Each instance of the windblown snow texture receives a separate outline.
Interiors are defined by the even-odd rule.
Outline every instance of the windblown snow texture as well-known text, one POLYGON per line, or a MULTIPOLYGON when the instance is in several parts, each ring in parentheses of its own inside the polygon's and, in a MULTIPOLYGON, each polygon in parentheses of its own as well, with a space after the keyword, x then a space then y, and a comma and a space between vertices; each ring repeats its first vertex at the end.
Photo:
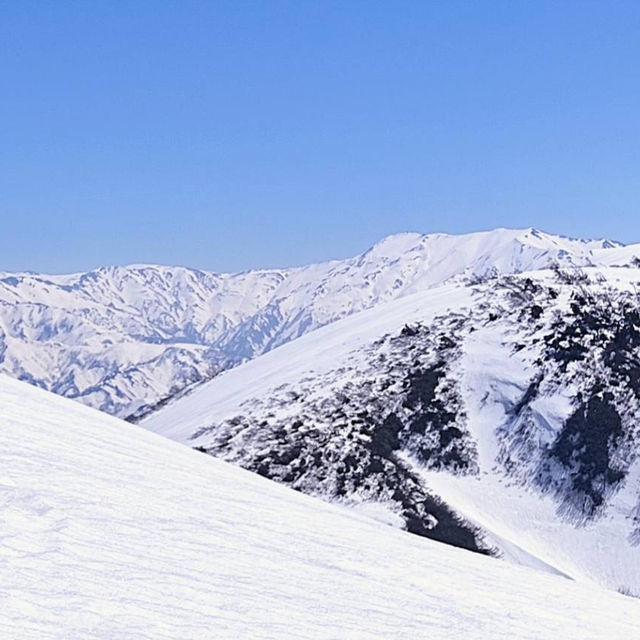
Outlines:
POLYGON ((192 639, 397 638, 557 639, 568 638, 621 640, 635 638, 640 621, 638 600, 533 570, 517 567, 407 534, 336 506, 328 505, 86 407, 0 375, 0 515, 2 526, 0 627, 3 637, 26 640, 46 638, 192 639))

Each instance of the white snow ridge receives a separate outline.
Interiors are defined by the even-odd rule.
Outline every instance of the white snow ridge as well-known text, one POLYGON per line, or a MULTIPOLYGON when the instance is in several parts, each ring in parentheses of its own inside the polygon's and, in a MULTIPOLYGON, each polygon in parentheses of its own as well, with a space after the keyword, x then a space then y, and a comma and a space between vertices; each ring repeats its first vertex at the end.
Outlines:
POLYGON ((79 404, 2 376, 0 380, 0 566, 0 635, 4 638, 116 638, 120 639, 273 638, 406 638, 631 639, 639 637, 640 608, 636 599, 444 545, 400 531, 334 505, 326 504, 79 404))

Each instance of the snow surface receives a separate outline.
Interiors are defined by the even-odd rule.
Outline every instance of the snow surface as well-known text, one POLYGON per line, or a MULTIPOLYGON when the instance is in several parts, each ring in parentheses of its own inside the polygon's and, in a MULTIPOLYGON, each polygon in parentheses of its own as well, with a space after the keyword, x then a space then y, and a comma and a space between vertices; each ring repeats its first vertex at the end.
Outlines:
POLYGON ((0 629, 6 638, 324 638, 472 638, 521 639, 568 638, 621 640, 636 638, 640 622, 640 604, 637 600, 429 541, 302 495, 109 416, 0 375, 0 566, 0 629))
POLYGON ((595 260, 598 264, 605 266, 638 266, 640 259, 640 244, 634 244, 630 245, 607 248, 597 249, 593 252, 595 260))

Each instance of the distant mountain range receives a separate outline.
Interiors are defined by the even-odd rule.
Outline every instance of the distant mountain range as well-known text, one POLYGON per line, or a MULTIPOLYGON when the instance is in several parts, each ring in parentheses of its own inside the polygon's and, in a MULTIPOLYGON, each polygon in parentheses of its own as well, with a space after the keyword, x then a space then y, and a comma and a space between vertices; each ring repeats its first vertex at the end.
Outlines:
POLYGON ((497 274, 509 274, 551 267, 555 264, 567 267, 632 263, 640 253, 640 246, 626 247, 606 240, 592 241, 568 239, 534 230, 499 230, 458 236, 441 234, 401 234, 389 237, 357 257, 291 269, 260 270, 234 274, 221 274, 184 268, 147 265, 102 268, 85 273, 62 275, 26 273, 0 273, 0 371, 120 417, 137 418, 195 382, 199 382, 318 328, 365 309, 446 283, 497 274))

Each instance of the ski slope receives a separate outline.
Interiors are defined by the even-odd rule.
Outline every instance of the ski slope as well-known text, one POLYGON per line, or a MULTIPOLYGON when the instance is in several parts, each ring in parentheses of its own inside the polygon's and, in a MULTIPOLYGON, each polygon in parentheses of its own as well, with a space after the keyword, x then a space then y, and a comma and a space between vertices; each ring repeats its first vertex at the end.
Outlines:
POLYGON ((0 380, 0 567, 0 629, 6 638, 260 638, 529 638, 633 639, 640 625, 640 601, 425 540, 305 496, 76 403, 2 376, 0 380))

